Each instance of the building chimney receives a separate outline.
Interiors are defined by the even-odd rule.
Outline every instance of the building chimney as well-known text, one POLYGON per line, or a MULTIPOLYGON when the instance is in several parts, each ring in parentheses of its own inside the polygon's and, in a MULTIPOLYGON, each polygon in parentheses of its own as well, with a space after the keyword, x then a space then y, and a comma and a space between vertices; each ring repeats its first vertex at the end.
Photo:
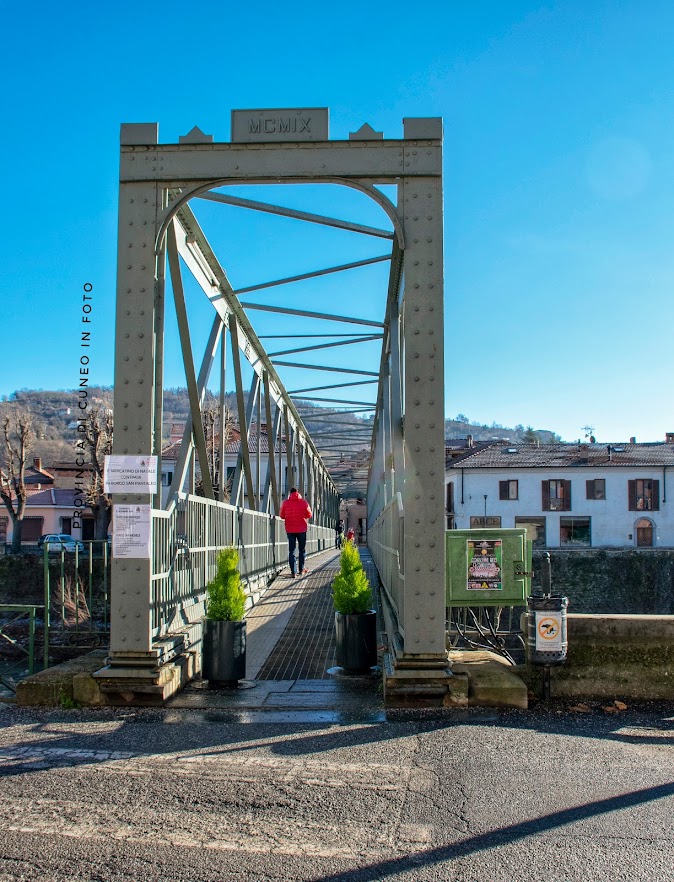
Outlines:
POLYGON ((41 471, 42 469, 42 464, 41 457, 37 457, 33 458, 33 465, 36 470, 41 471))
POLYGON ((474 440, 472 434, 467 435, 467 447, 471 449, 474 445, 474 440))
POLYGON ((666 437, 665 439, 666 443, 674 443, 674 432, 668 432, 666 433, 666 437))
POLYGON ((630 436, 629 443, 632 444, 636 444, 636 437, 632 436, 631 438, 630 436))

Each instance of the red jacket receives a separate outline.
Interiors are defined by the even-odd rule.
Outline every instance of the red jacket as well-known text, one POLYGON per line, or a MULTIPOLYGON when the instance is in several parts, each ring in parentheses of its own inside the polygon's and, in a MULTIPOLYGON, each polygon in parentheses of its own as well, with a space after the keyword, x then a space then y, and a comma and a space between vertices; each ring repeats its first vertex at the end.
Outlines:
POLYGON ((306 532, 308 520, 312 517, 312 512, 306 500, 302 498, 299 492, 295 491, 282 503, 279 516, 285 521, 286 533, 297 533, 306 532))

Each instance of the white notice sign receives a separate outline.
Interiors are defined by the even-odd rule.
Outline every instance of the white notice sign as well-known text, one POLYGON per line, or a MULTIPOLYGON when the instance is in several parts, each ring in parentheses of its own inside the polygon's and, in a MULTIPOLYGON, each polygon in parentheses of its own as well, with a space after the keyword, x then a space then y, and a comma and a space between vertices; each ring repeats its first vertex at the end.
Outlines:
POLYGON ((562 644, 561 612, 548 612, 536 611, 535 615, 536 627, 536 642, 535 647, 537 651, 562 651, 562 644))
POLYGON ((157 479, 158 459, 157 455, 139 456, 109 455, 105 457, 104 470, 104 492, 109 493, 126 493, 153 494, 157 492, 157 479))
POLYGON ((113 558, 136 558, 149 559, 151 544, 151 505, 113 505, 113 537, 112 550, 113 558))

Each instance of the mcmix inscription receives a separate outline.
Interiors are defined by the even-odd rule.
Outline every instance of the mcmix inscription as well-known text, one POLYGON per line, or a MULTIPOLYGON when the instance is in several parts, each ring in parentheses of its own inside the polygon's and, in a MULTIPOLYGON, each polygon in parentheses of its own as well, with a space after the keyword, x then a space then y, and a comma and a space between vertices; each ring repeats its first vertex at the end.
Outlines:
POLYGON ((328 141, 328 108, 232 110, 232 133, 231 138, 233 142, 270 142, 293 141, 328 141))

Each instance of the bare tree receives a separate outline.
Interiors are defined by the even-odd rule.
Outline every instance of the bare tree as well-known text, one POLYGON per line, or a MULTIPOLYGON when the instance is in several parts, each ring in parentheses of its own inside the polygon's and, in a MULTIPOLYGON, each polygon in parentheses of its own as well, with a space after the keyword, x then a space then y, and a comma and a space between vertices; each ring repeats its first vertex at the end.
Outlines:
MULTIPOLYGON (((220 404, 216 401, 212 400, 205 403, 201 412, 205 438, 207 455, 213 486, 217 496, 221 478, 220 447, 220 404)), ((233 415, 229 408, 225 405, 224 438, 225 448, 230 439, 232 427, 234 423, 233 415)), ((198 495, 203 495, 203 482, 198 474, 196 487, 198 495)), ((228 498, 229 488, 225 484, 225 499, 228 498)), ((223 478, 226 483, 226 470, 223 478)))
POLYGON ((13 525, 12 553, 18 553, 21 549, 23 520, 25 514, 27 495, 25 480, 25 468, 27 459, 31 451, 34 437, 32 416, 25 411, 14 409, 10 414, 5 416, 2 423, 2 448, 0 452, 0 495, 11 517, 13 525))
POLYGON ((112 501, 110 495, 105 493, 103 480, 105 456, 112 453, 113 431, 114 424, 112 412, 108 409, 93 408, 88 413, 83 440, 85 448, 89 451, 92 468, 92 474, 85 491, 85 495, 94 516, 95 530, 94 539, 106 539, 112 515, 112 501))

